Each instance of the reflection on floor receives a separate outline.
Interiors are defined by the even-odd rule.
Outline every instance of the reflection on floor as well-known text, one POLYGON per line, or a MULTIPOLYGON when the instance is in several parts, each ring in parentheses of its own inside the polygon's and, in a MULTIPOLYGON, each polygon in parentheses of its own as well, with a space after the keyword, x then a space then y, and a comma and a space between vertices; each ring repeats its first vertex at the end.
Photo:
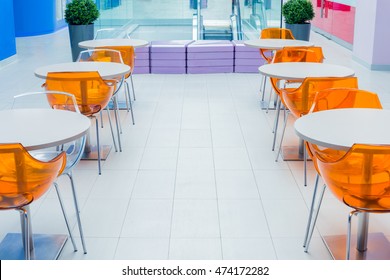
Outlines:
MULTIPOLYGON (((260 96, 258 92, 260 78, 258 74, 229 74, 206 75, 136 75, 134 79, 137 96, 134 106, 136 124, 132 126, 130 114, 121 110, 123 152, 112 152, 104 163, 102 175, 98 175, 96 162, 82 161, 75 172, 88 251, 85 256, 81 250, 73 253, 71 243, 67 242, 60 259, 296 259, 332 259, 320 236, 346 234, 347 208, 326 193, 310 252, 304 254, 302 246, 315 172, 310 165, 308 187, 303 187, 303 162, 275 162, 271 148, 274 111, 267 113, 259 108, 260 96)), ((0 88, 1 109, 10 108, 12 101, 12 95, 39 90, 43 81, 33 76, 34 69, 43 65, 71 61, 67 29, 51 35, 22 38, 17 40, 18 56, 16 61, 0 69, 0 88)), ((377 92, 386 108, 390 105, 390 93, 387 85, 390 78, 390 72, 372 72, 353 61, 351 52, 313 33, 312 40, 324 48, 327 63, 338 63, 355 69, 361 88, 377 92)), ((32 204, 34 233, 67 233, 55 193, 52 189, 46 196, 32 204)), ((17 211, 0 211, 0 239, 7 233, 20 231, 17 211)), ((390 238, 390 215, 373 215, 370 221, 370 231, 382 231, 390 238)), ((78 235, 69 184, 65 177, 58 180, 63 190, 71 218, 74 234, 78 235)), ((286 141, 294 145, 299 143, 290 124, 286 141)), ((111 143, 108 126, 102 130, 102 142, 111 143)))

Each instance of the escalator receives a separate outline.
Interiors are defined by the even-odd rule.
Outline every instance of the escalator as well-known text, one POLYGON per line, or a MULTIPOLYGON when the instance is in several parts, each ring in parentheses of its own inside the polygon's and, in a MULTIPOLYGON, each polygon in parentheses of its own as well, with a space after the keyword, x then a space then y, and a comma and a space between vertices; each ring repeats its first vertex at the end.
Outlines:
POLYGON ((192 22, 193 24, 193 40, 241 40, 242 38, 241 16, 240 7, 240 0, 232 0, 232 6, 231 13, 230 17, 225 20, 207 20, 203 19, 202 12, 202 8, 207 7, 207 1, 203 0, 193 0, 196 1, 196 6, 194 3, 193 8, 196 7, 196 13, 194 13, 192 22))

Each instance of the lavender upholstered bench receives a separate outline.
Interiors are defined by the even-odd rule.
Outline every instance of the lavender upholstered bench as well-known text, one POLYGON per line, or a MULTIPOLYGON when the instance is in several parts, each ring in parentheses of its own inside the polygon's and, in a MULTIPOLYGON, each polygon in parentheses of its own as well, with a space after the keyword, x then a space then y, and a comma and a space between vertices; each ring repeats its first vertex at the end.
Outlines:
POLYGON ((231 41, 225 40, 199 40, 193 42, 187 46, 187 73, 197 74, 200 73, 233 73, 234 47, 231 41))
POLYGON ((187 45, 194 41, 190 40, 175 40, 171 41, 151 41, 150 57, 151 73, 164 74, 185 74, 187 66, 187 45))
POLYGON ((149 45, 144 47, 135 48, 135 62, 133 74, 149 74, 150 72, 150 57, 149 59, 150 53, 150 47, 149 45))
POLYGON ((235 48, 234 67, 234 72, 239 73, 258 73, 258 67, 264 64, 264 60, 261 56, 259 50, 255 48, 245 46, 243 41, 234 40, 232 42, 235 48))

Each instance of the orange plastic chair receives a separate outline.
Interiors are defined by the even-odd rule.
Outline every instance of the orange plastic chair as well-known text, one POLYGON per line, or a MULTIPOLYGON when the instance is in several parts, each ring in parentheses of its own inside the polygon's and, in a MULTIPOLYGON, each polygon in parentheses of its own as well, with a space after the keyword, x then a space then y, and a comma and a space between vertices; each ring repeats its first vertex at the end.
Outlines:
POLYGON ((98 119, 94 116, 106 107, 107 107, 113 141, 116 150, 116 144, 110 118, 109 110, 107 106, 115 90, 117 80, 103 80, 98 72, 50 72, 47 76, 44 86, 46 90, 53 91, 59 91, 72 93, 75 97, 78 106, 81 113, 84 115, 95 119, 96 124, 97 146, 99 176, 101 173, 101 160, 100 151, 99 130, 98 119))
POLYGON ((30 217, 28 205, 42 196, 50 187, 54 183, 56 179, 62 172, 65 167, 66 161, 66 156, 64 152, 48 162, 43 162, 33 158, 21 144, 17 143, 11 144, 0 144, 0 210, 7 210, 14 209, 19 211, 21 216, 24 248, 25 254, 25 259, 31 259, 31 252, 33 244, 29 244, 32 237, 30 235, 30 217))
MULTIPOLYGON (((352 88, 358 88, 358 81, 356 77, 348 77, 344 78, 332 77, 327 78, 306 78, 302 83, 300 87, 294 90, 288 89, 281 89, 281 100, 288 110, 288 112, 291 112, 295 118, 298 118, 309 113, 316 95, 319 91, 331 88, 347 87, 352 88)), ((285 131, 288 118, 288 113, 285 119, 282 133, 278 151, 276 157, 276 162, 280 154, 285 131)), ((304 148, 304 185, 307 186, 307 167, 306 152, 304 148)))
POLYGON ((352 216, 361 213, 390 213, 390 146, 386 145, 376 145, 354 144, 348 152, 341 158, 337 160, 330 160, 314 150, 315 157, 317 158, 317 164, 321 175, 326 185, 339 200, 355 210, 349 212, 346 249, 346 259, 349 259, 350 255, 351 225, 352 216))
MULTIPOLYGON (((134 84, 132 76, 134 68, 135 62, 135 51, 133 46, 102 46, 98 48, 111 49, 119 51, 120 51, 122 58, 123 62, 131 68, 129 69, 131 69, 129 73, 125 75, 125 80, 127 98, 128 98, 130 104, 131 104, 131 100, 129 86, 126 79, 130 78, 132 88, 133 98, 134 102, 136 100, 134 86, 134 84)), ((133 125, 134 123, 134 118, 133 120, 133 125)), ((128 110, 130 109, 128 106, 128 110)))
MULTIPOLYGON (((290 29, 280 28, 266 28, 261 31, 260 36, 261 39, 290 39, 295 40, 295 39, 290 29)), ((265 52, 269 52, 271 50, 264 49, 260 49, 260 53, 262 57, 266 60, 267 63, 271 63, 273 57, 274 56, 265 54, 265 52)))
MULTIPOLYGON (((272 63, 293 62, 322 62, 324 57, 321 47, 286 47, 277 51, 276 52, 272 63)), ((281 80, 281 79, 274 78, 270 77, 271 85, 277 95, 276 114, 273 131, 274 133, 274 137, 272 147, 272 151, 275 149, 276 139, 278 127, 280 110, 282 101, 281 97, 281 92, 282 88, 278 86, 281 80)), ((286 85, 293 83, 301 82, 303 81, 285 81, 284 90, 293 91, 297 88, 285 88, 286 85)), ((271 100, 271 95, 268 99, 271 100)), ((284 107, 286 107, 284 103, 284 107)))
MULTIPOLYGON (((283 28, 266 28, 261 31, 260 35, 260 39, 295 39, 291 31, 291 30, 283 28)), ((263 49, 259 48, 260 53, 261 57, 262 56, 266 63, 271 63, 271 62, 273 58, 273 50, 263 49)), ((266 79, 263 75, 262 78, 262 82, 261 80, 260 90, 262 93, 262 99, 260 100, 264 101, 264 97, 266 84, 266 79)))
MULTIPOLYGON (((325 110, 348 108, 371 108, 382 109, 382 106, 378 97, 377 94, 368 91, 350 88, 335 88, 331 89, 328 89, 318 92, 314 100, 310 113, 325 110)), ((331 161, 335 161, 344 156, 346 152, 322 147, 306 142, 306 150, 312 161, 317 172, 313 195, 306 231, 304 242, 305 252, 308 252, 308 249, 314 229, 322 201, 326 185, 324 185, 317 203, 317 209, 315 214, 314 212, 315 204, 320 173, 317 163, 317 159, 314 153, 314 151, 322 157, 320 158, 326 158, 331 161)))
MULTIPOLYGON (((124 63, 122 59, 121 52, 111 49, 93 49, 89 50, 81 51, 77 60, 79 62, 109 62, 124 63)), ((113 95, 112 100, 114 107, 114 115, 116 123, 118 140, 119 150, 122 151, 121 140, 120 134, 122 133, 121 123, 119 119, 119 108, 117 94, 122 86, 124 79, 123 75, 115 78, 118 82, 117 87, 113 95)), ((134 125, 134 116, 132 106, 128 99, 128 95, 125 93, 126 103, 128 108, 130 108, 132 119, 134 125)), ((102 111, 100 112, 101 120, 101 126, 103 127, 102 111)))

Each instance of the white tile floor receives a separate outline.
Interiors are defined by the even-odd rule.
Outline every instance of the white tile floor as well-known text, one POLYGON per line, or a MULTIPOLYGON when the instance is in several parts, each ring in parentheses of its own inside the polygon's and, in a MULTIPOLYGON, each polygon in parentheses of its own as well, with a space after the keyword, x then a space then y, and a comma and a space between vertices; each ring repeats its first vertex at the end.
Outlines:
MULTIPOLYGON (((137 100, 134 104, 136 125, 130 125, 130 114, 121 110, 123 129, 123 153, 112 152, 104 163, 102 175, 98 176, 96 162, 81 161, 75 172, 88 253, 73 252, 70 242, 64 248, 60 259, 281 259, 332 259, 320 236, 345 234, 348 209, 327 192, 309 254, 303 252, 302 244, 315 173, 310 165, 308 187, 303 186, 302 162, 274 162, 275 153, 271 151, 273 110, 267 114, 260 109, 258 89, 260 78, 258 74, 230 74, 205 75, 134 75, 137 100)), ((0 69, 0 91, 1 109, 11 107, 13 95, 38 90, 43 81, 33 76, 34 69, 42 65, 71 61, 67 30, 62 30, 52 35, 17 39, 18 56, 15 62, 0 69)), ((377 92, 386 108, 390 107, 389 72, 370 71, 353 61, 351 52, 316 34, 312 34, 312 41, 323 47, 327 63, 337 63, 351 67, 356 71, 361 88, 377 92)), ((33 231, 37 233, 67 233, 55 194, 52 189, 46 196, 32 204, 33 231)), ((0 238, 19 229, 18 213, 13 211, 0 211, 0 238)), ((369 231, 382 231, 390 238, 390 215, 372 215, 369 231)), ((59 182, 66 197, 74 233, 78 236, 68 180, 60 177, 59 182)), ((296 144, 297 140, 290 125, 286 142, 296 144)), ((103 142, 112 143, 108 129, 103 128, 103 142)))

